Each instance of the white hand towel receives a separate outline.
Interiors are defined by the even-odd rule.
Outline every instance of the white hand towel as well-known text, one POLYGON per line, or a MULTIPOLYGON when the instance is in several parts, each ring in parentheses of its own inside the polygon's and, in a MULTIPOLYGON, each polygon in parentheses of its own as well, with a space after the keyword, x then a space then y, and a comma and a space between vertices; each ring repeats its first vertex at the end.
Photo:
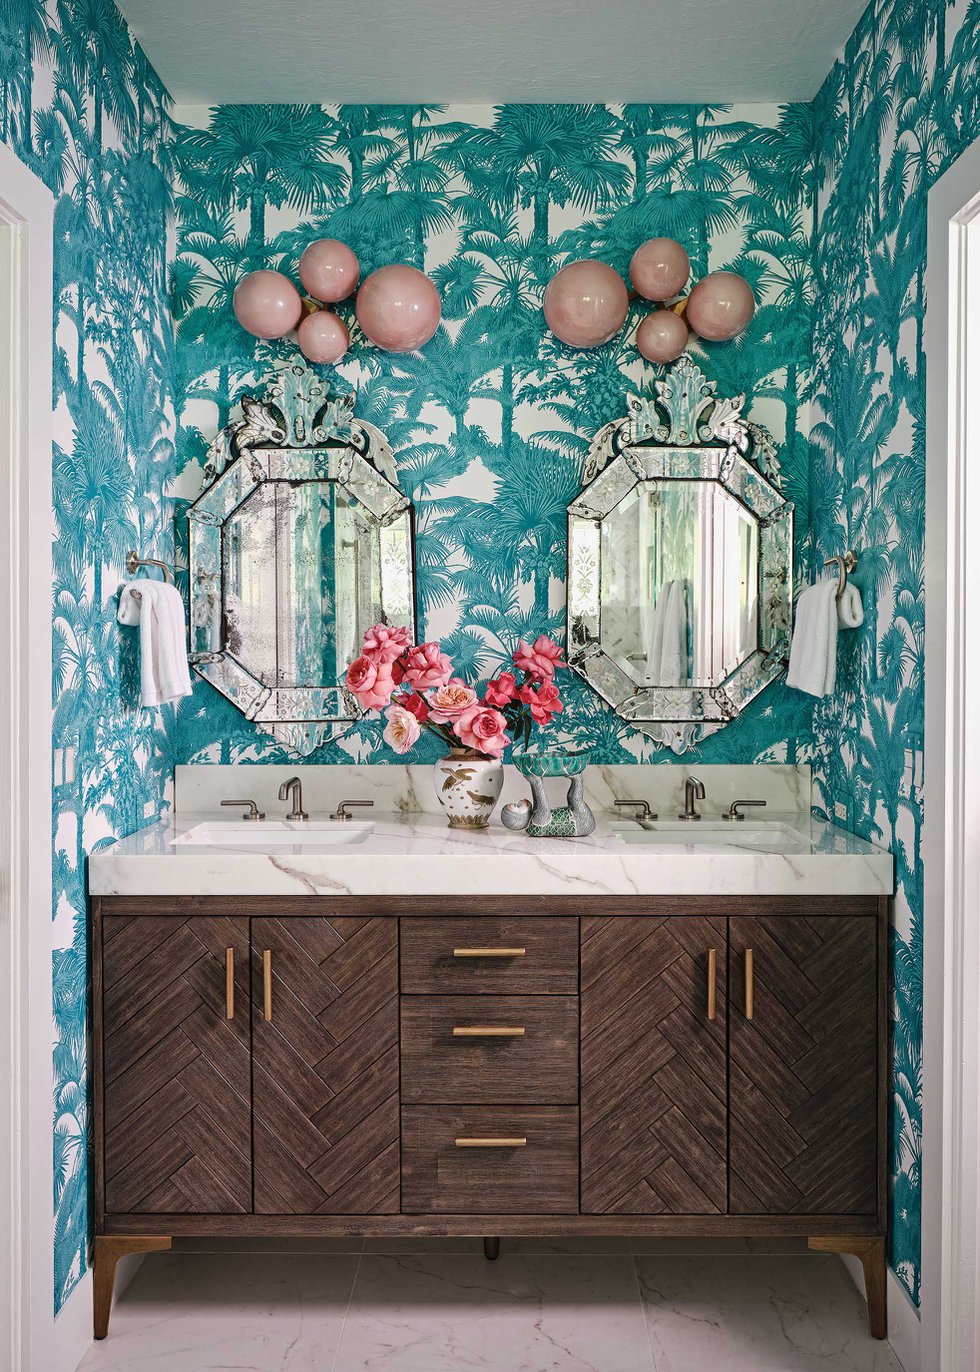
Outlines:
POLYGON ((852 629, 859 627, 863 624, 864 618, 863 604, 860 592, 854 584, 848 580, 837 602, 837 608, 838 620, 841 627, 852 629))
POLYGON ((658 684, 665 686, 675 686, 683 684, 687 678, 687 619, 686 584, 682 578, 671 582, 663 627, 663 641, 658 684))
POLYGON ((187 658, 187 646, 183 601, 179 591, 171 584, 142 579, 135 583, 127 583, 122 589, 117 617, 120 623, 139 626, 141 645, 141 702, 144 707, 158 706, 192 694, 187 658), (138 601, 131 593, 135 588, 141 597, 138 601))
POLYGON ((798 600, 787 681, 789 686, 817 697, 824 697, 833 693, 836 683, 838 615, 836 595, 838 583, 836 578, 824 578, 803 591, 798 600))

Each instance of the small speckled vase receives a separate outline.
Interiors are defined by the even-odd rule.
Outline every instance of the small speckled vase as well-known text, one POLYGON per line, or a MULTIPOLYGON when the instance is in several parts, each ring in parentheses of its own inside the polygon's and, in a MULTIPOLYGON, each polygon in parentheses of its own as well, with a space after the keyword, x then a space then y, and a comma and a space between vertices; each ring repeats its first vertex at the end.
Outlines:
POLYGON ((503 767, 501 761, 467 748, 454 748, 434 765, 434 784, 437 797, 446 813, 449 827, 473 830, 482 830, 488 828, 490 816, 500 796, 504 778, 503 767))

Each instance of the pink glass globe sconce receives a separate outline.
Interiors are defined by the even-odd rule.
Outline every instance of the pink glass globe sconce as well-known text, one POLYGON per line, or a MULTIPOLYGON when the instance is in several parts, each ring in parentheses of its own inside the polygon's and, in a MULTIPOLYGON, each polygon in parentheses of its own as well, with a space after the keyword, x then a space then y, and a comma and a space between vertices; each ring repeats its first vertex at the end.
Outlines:
POLYGON ((233 307, 236 318, 244 329, 257 338, 268 339, 282 338, 296 327, 303 313, 303 302, 293 283, 282 273, 271 270, 260 270, 247 274, 236 286, 233 297, 233 307))
POLYGON ((441 320, 441 300, 435 284, 423 272, 409 265, 395 264, 377 269, 366 278, 358 292, 356 302, 357 321, 370 342, 387 351, 399 353, 415 351, 425 345, 435 334, 441 320))
POLYGON ((690 275, 690 262, 688 254, 680 242, 667 238, 653 238, 641 244, 632 257, 629 270, 630 279, 636 293, 647 300, 662 303, 680 295, 687 283, 690 275))
POLYGON ((648 360, 657 364, 666 364, 678 359, 689 345, 689 328, 682 315, 670 309, 657 309, 642 318, 637 332, 636 343, 641 354, 648 360))
POLYGON ((755 301, 751 288, 742 276, 732 272, 720 271, 709 274, 695 285, 687 301, 686 316, 689 326, 700 336, 711 341, 724 341, 732 339, 746 328, 754 313, 755 301))
POLYGON ((347 245, 336 239, 324 238, 310 243, 304 251, 299 262, 299 277, 304 290, 316 301, 327 304, 337 303, 352 296, 356 290, 360 270, 357 257, 347 245))
POLYGON ((341 361, 348 351, 350 340, 348 325, 334 312, 325 308, 307 313, 297 328, 297 342, 306 359, 316 364, 335 365, 341 361))
POLYGON ((548 327, 560 341, 574 348, 593 348, 608 342, 623 327, 629 308, 629 296, 625 283, 614 269, 601 261, 581 260, 569 264, 559 270, 549 283, 544 294, 543 309, 548 327))

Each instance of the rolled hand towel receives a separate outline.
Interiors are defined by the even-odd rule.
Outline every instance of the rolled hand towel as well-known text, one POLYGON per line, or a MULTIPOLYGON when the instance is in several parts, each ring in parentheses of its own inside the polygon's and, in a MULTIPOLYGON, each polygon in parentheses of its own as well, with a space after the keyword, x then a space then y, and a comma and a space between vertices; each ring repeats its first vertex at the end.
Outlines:
POLYGON ((789 686, 817 697, 824 697, 833 693, 836 683, 838 616, 836 594, 838 583, 836 578, 824 578, 803 591, 798 599, 787 680, 789 686))
POLYGON ((837 608, 838 620, 841 627, 852 629, 859 627, 863 624, 864 618, 863 604, 860 592, 854 584, 848 581, 837 601, 837 608))

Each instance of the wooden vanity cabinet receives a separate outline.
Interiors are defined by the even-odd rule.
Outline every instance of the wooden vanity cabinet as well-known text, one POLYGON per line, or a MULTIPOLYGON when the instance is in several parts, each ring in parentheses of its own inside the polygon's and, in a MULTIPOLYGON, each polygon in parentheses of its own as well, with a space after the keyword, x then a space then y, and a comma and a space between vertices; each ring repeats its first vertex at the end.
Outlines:
POLYGON ((93 902, 96 1337, 107 1331, 115 1262, 123 1253, 168 1247, 173 1235, 483 1234, 491 1258, 502 1234, 806 1235, 815 1249, 856 1253, 864 1262, 873 1334, 883 1338, 887 1036, 886 1003, 887 899, 874 897, 799 898, 336 898, 101 898, 93 902))

